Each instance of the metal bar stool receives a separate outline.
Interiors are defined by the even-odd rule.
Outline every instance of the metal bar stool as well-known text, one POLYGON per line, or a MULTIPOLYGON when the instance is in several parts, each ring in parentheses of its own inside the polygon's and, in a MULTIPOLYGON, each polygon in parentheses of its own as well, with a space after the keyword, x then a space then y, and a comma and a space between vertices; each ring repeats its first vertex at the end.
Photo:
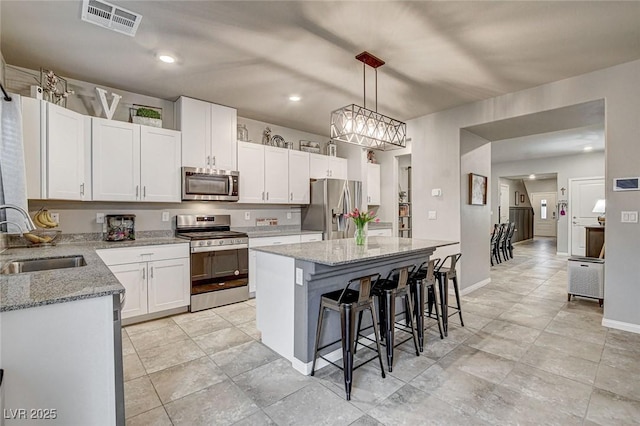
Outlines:
MULTIPOLYGON (((448 313, 448 282, 449 280, 453 281, 457 307, 450 306, 451 308, 456 309, 459 315, 462 327, 464 327, 464 323, 462 317, 461 306, 458 283, 456 273, 456 265, 461 256, 461 252, 453 255, 448 255, 440 264, 435 267, 434 273, 439 285, 441 300, 441 307, 443 327, 445 336, 448 336, 448 317, 450 316, 448 313), (444 265, 450 258, 450 263, 449 267, 444 267, 444 265)), ((455 312, 450 315, 455 315, 455 312)))
POLYGON ((372 281, 380 279, 380 274, 374 274, 350 280, 343 290, 337 290, 322 295, 317 326, 314 356, 312 365, 311 376, 315 374, 315 368, 318 352, 338 342, 334 341, 319 348, 325 309, 329 309, 340 313, 341 321, 341 338, 343 357, 343 366, 338 365, 321 355, 324 360, 343 370, 346 395, 346 399, 350 400, 353 370, 376 358, 376 356, 354 367, 353 362, 358 337, 355 333, 356 314, 360 313, 360 321, 363 310, 370 310, 372 317, 378 358, 383 379, 385 374, 381 356, 380 339, 378 332, 378 322, 371 293, 372 281), (349 289, 350 285, 355 282, 359 282, 360 286, 359 290, 349 289))
POLYGON ((405 312, 405 318, 408 318, 416 352, 416 356, 419 356, 419 350, 417 332, 414 319, 415 317, 413 300, 407 286, 409 273, 408 267, 401 267, 390 271, 386 279, 380 279, 375 282, 371 293, 378 298, 378 304, 380 312, 380 327, 385 344, 388 364, 388 371, 392 372, 393 365, 396 317, 395 307, 395 298, 400 297, 405 299, 405 306, 408 306, 408 312, 405 312))
POLYGON ((435 268, 441 259, 435 258, 421 264, 413 270, 409 277, 409 286, 414 298, 415 313, 419 347, 421 353, 424 349, 424 321, 425 315, 436 320, 438 325, 441 339, 444 338, 442 322, 441 320, 440 303, 436 286, 435 268), (435 306, 435 317, 431 312, 435 306))

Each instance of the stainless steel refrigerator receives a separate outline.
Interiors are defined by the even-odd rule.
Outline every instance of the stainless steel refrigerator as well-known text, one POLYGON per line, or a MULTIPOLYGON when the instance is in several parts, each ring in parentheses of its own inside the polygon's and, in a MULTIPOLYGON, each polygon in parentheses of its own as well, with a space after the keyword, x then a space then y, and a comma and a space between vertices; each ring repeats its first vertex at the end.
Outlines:
POLYGON ((360 209, 362 204, 362 184, 358 181, 348 181, 336 179, 320 179, 310 181, 310 204, 302 212, 302 230, 309 230, 322 231, 324 240, 347 238, 354 235, 355 226, 352 220, 346 216, 356 207, 360 209))

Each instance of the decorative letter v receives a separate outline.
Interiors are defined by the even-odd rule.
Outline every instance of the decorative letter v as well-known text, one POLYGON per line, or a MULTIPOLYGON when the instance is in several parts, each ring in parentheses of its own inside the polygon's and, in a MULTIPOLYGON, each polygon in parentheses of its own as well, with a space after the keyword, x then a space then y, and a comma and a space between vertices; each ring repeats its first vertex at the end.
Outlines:
POLYGON ((103 88, 96 87, 104 113, 107 119, 112 119, 119 101, 123 97, 112 92, 113 99, 110 107, 108 104, 106 97, 106 90, 102 89, 103 88))

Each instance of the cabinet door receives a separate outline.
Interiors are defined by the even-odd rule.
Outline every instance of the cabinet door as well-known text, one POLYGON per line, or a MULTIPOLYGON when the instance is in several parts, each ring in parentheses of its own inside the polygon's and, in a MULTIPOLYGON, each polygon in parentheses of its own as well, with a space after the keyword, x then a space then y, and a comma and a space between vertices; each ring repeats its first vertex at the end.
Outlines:
POLYGON ((316 234, 304 234, 300 235, 300 241, 301 243, 308 242, 322 241, 322 235, 323 234, 320 233, 316 234))
POLYGON ((231 108, 215 104, 210 104, 211 142, 211 157, 210 162, 212 168, 226 170, 237 170, 236 154, 237 134, 237 109, 231 108))
POLYGON ((42 123, 47 123, 42 118, 42 109, 43 101, 27 97, 22 97, 21 101, 22 113, 22 128, 26 177, 27 199, 42 199, 42 165, 42 150, 41 139, 42 123))
POLYGON ((162 202, 181 202, 180 184, 181 180, 180 169, 181 133, 176 131, 145 126, 141 126, 140 147, 140 181, 142 189, 141 199, 145 201, 162 202))
POLYGON ((367 203, 370 205, 380 205, 380 165, 378 164, 367 163, 367 190, 368 194, 367 199, 367 203))
POLYGON ((328 161, 328 165, 329 173, 330 177, 334 179, 340 179, 347 180, 347 159, 340 158, 336 157, 331 157, 327 157, 328 161))
POLYGON ((290 198, 289 191, 289 157, 287 149, 266 146, 264 155, 265 161, 264 188, 265 186, 265 202, 273 204, 276 203, 288 203, 290 198))
POLYGON ((329 170, 328 157, 323 155, 310 153, 309 156, 310 178, 320 179, 329 177, 329 170))
POLYGON ((244 142, 238 142, 238 170, 240 174, 239 189, 239 203, 263 203, 265 198, 264 183, 265 168, 264 161, 264 145, 244 142))
POLYGON ((190 292, 189 259, 186 258, 148 262, 148 308, 150 313, 186 306, 190 304, 190 292))
POLYGON ((148 313, 147 304, 147 263, 133 263, 131 264, 126 264, 110 266, 109 268, 121 284, 125 287, 124 304, 122 308, 122 317, 123 319, 148 313))
POLYGON ((112 201, 135 201, 141 199, 140 176, 140 126, 133 124, 93 117, 92 122, 92 153, 93 175, 93 200, 112 201))
POLYGON ((80 200, 84 199, 85 185, 85 124, 84 116, 62 107, 46 102, 47 108, 46 142, 46 197, 50 199, 80 200))
POLYGON ((210 104, 206 102, 194 99, 184 97, 180 97, 176 103, 176 108, 177 124, 182 134, 182 166, 202 168, 208 167, 207 158, 210 158, 211 138, 211 113, 210 104))
POLYGON ((309 160, 309 153, 292 150, 288 150, 289 158, 289 202, 299 204, 309 204, 310 200, 310 186, 309 181, 310 177, 309 160))

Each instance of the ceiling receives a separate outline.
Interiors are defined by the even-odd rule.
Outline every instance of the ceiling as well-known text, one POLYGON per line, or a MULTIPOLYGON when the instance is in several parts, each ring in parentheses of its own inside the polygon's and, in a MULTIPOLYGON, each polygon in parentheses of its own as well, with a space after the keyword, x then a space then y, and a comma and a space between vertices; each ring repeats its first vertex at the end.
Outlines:
MULTIPOLYGON (((240 116, 327 135, 330 111, 351 103, 362 104, 363 88, 362 64, 353 57, 365 49, 388 62, 378 70, 378 112, 403 120, 630 61, 640 59, 640 2, 535 2, 456 2, 254 1, 111 1, 144 16, 135 38, 106 30, 80 20, 81 1, 31 1, 1 0, 1 47, 6 63, 33 69, 48 68, 63 76, 171 100, 185 95, 236 107, 240 116), (178 57, 175 65, 159 63, 155 55, 167 52, 178 57), (287 99, 292 93, 303 97, 297 104, 287 99)), ((373 74, 368 72, 368 94, 374 94, 373 74)), ((367 103, 373 108, 373 96, 367 103)))

